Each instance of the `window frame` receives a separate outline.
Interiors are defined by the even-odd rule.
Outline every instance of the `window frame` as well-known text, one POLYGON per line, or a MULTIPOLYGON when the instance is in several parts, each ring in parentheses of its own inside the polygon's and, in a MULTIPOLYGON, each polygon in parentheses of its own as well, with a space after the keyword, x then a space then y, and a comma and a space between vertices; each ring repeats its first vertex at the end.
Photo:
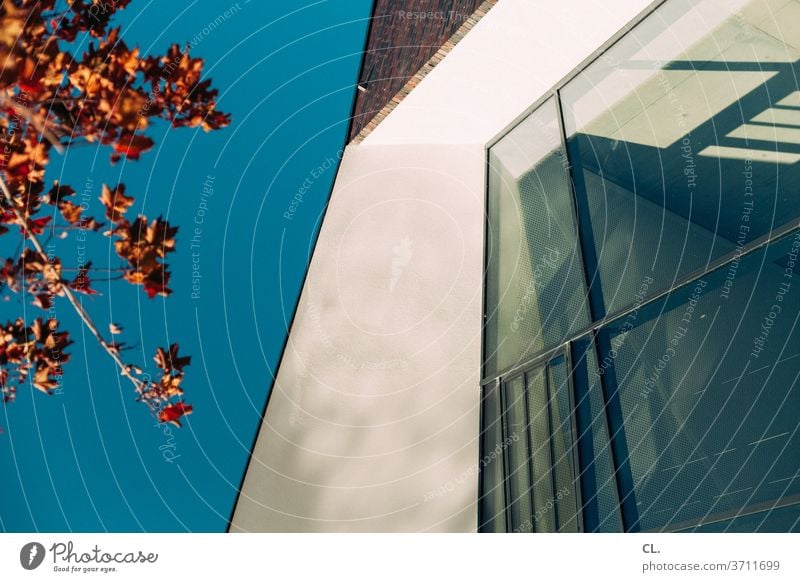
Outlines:
MULTIPOLYGON (((579 506, 579 531, 584 531, 584 522, 580 473, 582 464, 578 452, 578 430, 576 413, 577 389, 574 374, 572 349, 577 342, 589 342, 597 361, 601 361, 597 337, 600 330, 625 318, 632 312, 649 307, 679 289, 687 286, 706 275, 742 260, 773 242, 800 230, 800 218, 795 218, 778 225, 763 235, 711 261, 702 267, 677 278, 668 286, 649 295, 640 302, 632 302, 595 320, 592 300, 587 301, 590 323, 585 327, 571 334, 561 343, 543 349, 524 360, 490 374, 486 373, 488 307, 487 298, 491 228, 490 209, 491 149, 552 98, 555 104, 562 150, 565 157, 578 249, 587 294, 592 295, 584 254, 585 235, 582 231, 573 176, 572 157, 569 152, 561 93, 563 88, 596 62, 644 21, 671 0, 655 0, 551 88, 545 92, 484 146, 484 208, 482 298, 482 325, 480 345, 480 449, 482 459, 483 406, 484 390, 494 384, 501 395, 501 416, 505 416, 504 389, 506 382, 543 366, 563 354, 568 365, 571 428, 574 440, 572 456, 576 481, 574 485, 579 506)), ((614 403, 609 401, 610 393, 606 386, 606 378, 600 377, 600 389, 613 466, 618 505, 617 515, 622 531, 638 531, 638 516, 631 477, 621 476, 627 483, 620 484, 620 471, 628 462, 619 446, 620 437, 615 437, 615 425, 618 432, 624 429, 615 418, 614 403)), ((725 518, 720 517, 709 522, 702 520, 696 523, 675 523, 670 531, 717 522, 725 518)), ((507 455, 503 455, 505 500, 509 499, 507 455)), ((511 531, 510 504, 506 502, 506 530, 511 531)), ((479 475, 479 496, 483 496, 483 482, 479 475)), ((478 524, 481 518, 479 502, 478 507, 478 524)), ((505 418, 501 418, 505 435, 505 418)), ((796 501, 784 505, 800 503, 796 501)))

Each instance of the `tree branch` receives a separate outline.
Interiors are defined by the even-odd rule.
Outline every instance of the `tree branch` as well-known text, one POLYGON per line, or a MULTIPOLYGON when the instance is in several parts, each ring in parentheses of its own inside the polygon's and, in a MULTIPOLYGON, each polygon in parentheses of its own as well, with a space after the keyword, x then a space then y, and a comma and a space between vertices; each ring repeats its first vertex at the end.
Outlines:
MULTIPOLYGON (((5 199, 20 222, 25 225, 25 233, 35 249, 45 261, 45 271, 50 271, 50 279, 59 283, 66 297, 87 328, 120 369, 120 373, 131 381, 139 394, 144 395, 146 383, 132 375, 128 365, 124 363, 120 357, 116 348, 104 338, 86 311, 68 286, 60 283, 60 279, 53 266, 47 258, 47 254, 37 237, 29 226, 27 218, 20 210, 4 179, 0 176, 0 188, 5 199)), ((155 405, 147 399, 143 399, 152 412, 156 411, 155 405)))
POLYGON ((13 99, 8 98, 6 95, 0 94, 0 105, 13 107, 16 110, 20 111, 27 121, 33 125, 39 132, 53 147, 58 153, 63 154, 64 150, 63 146, 57 136, 46 127, 47 122, 40 119, 28 108, 24 106, 20 103, 13 99))

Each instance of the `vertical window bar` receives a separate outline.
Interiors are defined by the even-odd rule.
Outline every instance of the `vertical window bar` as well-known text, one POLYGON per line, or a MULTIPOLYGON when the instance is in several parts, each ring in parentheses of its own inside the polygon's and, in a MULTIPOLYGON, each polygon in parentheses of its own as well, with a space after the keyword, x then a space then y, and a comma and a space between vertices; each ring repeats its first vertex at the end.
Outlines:
POLYGON ((500 402, 501 440, 503 450, 502 455, 503 469, 503 484, 506 532, 511 534, 512 528, 510 482, 511 471, 510 466, 510 455, 508 455, 505 444, 508 438, 506 393, 505 386, 506 382, 500 379, 497 384, 498 394, 500 402))
MULTIPOLYGON (((610 435, 611 454, 614 464, 615 476, 624 532, 636 532, 640 530, 638 511, 626 437, 624 426, 624 416, 619 397, 619 388, 616 378, 615 366, 613 360, 605 370, 604 374, 600 376, 600 384, 603 394, 608 428, 610 435)), ((600 354, 610 353, 611 346, 609 338, 602 333, 592 333, 594 349, 599 350, 600 354)), ((598 362, 603 361, 598 357, 598 362)))
POLYGON ((564 353, 565 363, 567 374, 567 391, 569 406, 569 426, 571 433, 571 438, 570 457, 572 469, 572 488, 571 492, 575 497, 576 514, 575 516, 578 532, 584 532, 583 508, 583 493, 580 478, 580 467, 578 455, 578 433, 577 416, 575 394, 575 376, 572 364, 572 342, 566 344, 564 353))
POLYGON ((530 383, 528 381, 528 374, 524 374, 523 377, 524 386, 523 395, 525 415, 525 425, 524 429, 528 462, 529 482, 530 486, 528 495, 531 500, 530 511, 528 517, 530 524, 530 532, 536 532, 536 523, 534 517, 536 512, 535 503, 535 488, 536 478, 534 469, 532 441, 530 432, 532 419, 531 414, 529 398, 530 383))
POLYGON ((484 456, 485 422, 486 415, 485 412, 488 390, 492 387, 488 386, 480 386, 479 397, 479 412, 478 457, 479 461, 478 466, 478 492, 477 515, 477 532, 481 532, 485 529, 486 517, 482 508, 484 503, 486 471, 481 465, 484 456))
POLYGON ((554 396, 552 386, 552 368, 549 361, 545 371, 546 418, 548 429, 548 443, 550 455, 550 466, 549 470, 550 476, 552 502, 554 515, 555 531, 559 531, 561 518, 556 498, 558 489, 556 470, 555 469, 557 461, 556 451, 554 445, 554 427, 552 409, 554 396))
POLYGON ((496 380, 493 384, 487 385, 483 388, 480 413, 481 419, 481 426, 479 442, 480 454, 479 477, 479 500, 478 515, 479 531, 488 532, 494 532, 506 529, 505 514, 506 501, 505 494, 505 471, 503 463, 503 450, 497 448, 502 440, 502 418, 500 406, 500 383, 496 380), (488 455, 490 462, 484 462, 488 455))
MULTIPOLYGON (((588 206, 588 198, 580 167, 573 164, 573 154, 579 155, 575 148, 570 149, 567 138, 563 106, 560 91, 556 91, 556 103, 559 125, 564 153, 566 157, 579 243, 581 250, 582 264, 589 297, 590 318, 593 322, 601 319, 606 315, 605 302, 597 270, 598 262, 588 206)), ((623 416, 618 397, 618 389, 612 363, 600 379, 607 425, 610 436, 611 450, 618 499, 624 531, 638 531, 638 512, 628 456, 627 443, 623 422, 623 416)), ((592 346, 596 353, 598 363, 603 361, 602 354, 607 353, 610 348, 602 339, 602 335, 593 334, 592 346)))
POLYGON ((536 531, 545 532, 552 532, 556 531, 554 515, 551 508, 547 508, 548 502, 553 503, 552 474, 553 460, 551 454, 551 442, 552 434, 549 422, 549 414, 547 398, 548 364, 546 363, 525 374, 530 389, 529 396, 534 404, 531 408, 533 412, 529 429, 534 449, 531 460, 536 479, 533 485, 533 504, 531 512, 534 517, 538 514, 541 518, 533 520, 536 526, 536 531))

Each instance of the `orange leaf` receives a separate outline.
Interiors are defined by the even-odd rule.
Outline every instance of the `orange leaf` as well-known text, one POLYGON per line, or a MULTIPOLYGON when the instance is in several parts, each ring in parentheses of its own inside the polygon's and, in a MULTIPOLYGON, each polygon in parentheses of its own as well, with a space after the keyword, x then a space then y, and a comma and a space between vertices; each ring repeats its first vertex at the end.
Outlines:
POLYGON ((170 423, 178 427, 181 426, 179 419, 184 416, 191 414, 193 410, 192 406, 185 404, 182 402, 178 402, 178 403, 170 405, 158 412, 158 419, 160 423, 170 423))

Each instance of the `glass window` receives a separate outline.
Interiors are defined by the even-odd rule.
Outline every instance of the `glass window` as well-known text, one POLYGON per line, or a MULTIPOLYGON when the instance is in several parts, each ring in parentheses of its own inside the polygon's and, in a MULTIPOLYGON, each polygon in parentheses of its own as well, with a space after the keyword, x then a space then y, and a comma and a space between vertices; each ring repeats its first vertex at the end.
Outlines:
POLYGON ((509 475, 508 473, 510 516, 512 530, 523 530, 530 526, 531 504, 531 491, 530 444, 527 432, 529 424, 525 391, 525 380, 522 375, 504 384, 505 396, 505 404, 506 434, 509 462, 509 475))
POLYGON ((650 293, 669 287, 673 282, 767 233, 780 224, 800 216, 800 196, 795 195, 800 178, 800 65, 800 27, 783 24, 800 19, 798 2, 748 2, 672 0, 659 9, 561 90, 570 161, 573 166, 585 255, 593 287, 595 318, 633 304, 644 284, 650 293))
POLYGON ((694 526, 680 531, 684 533, 692 532, 713 533, 749 533, 753 532, 774 533, 781 533, 797 531, 797 527, 800 522, 800 505, 794 504, 789 506, 770 507, 756 513, 740 515, 732 518, 701 525, 694 526))
POLYGON ((482 415, 484 419, 492 418, 496 421, 484 429, 484 453, 481 462, 481 489, 480 530, 488 532, 509 531, 522 533, 533 532, 574 532, 579 530, 580 520, 576 469, 577 463, 571 418, 571 388, 565 356, 560 355, 527 373, 518 375, 502 384, 487 387, 484 394, 482 415), (508 506, 509 521, 507 527, 501 509, 508 506), (502 454, 506 465, 496 461, 502 454), (498 433, 496 426, 502 423, 504 429, 498 433), (502 394, 502 406, 498 401, 498 394, 502 394), (505 480, 506 490, 500 485, 505 480))
MULTIPOLYGON (((552 466, 553 496, 555 529, 562 532, 579 532, 579 519, 577 495, 574 486, 576 479, 576 465, 573 450, 572 405, 566 360, 562 357, 557 361, 552 362, 548 369, 548 392, 550 437, 552 466)), ((541 506, 538 499, 537 506, 541 506)), ((548 507, 545 501, 544 508, 548 507)), ((534 408, 531 414, 535 414, 534 408)))
POLYGON ((731 266, 708 274, 659 301, 602 330, 614 350, 608 354, 606 373, 619 390, 625 439, 632 475, 639 525, 642 530, 674 529, 673 524, 710 521, 752 513, 757 506, 778 504, 781 499, 796 497, 800 504, 800 452, 798 362, 800 355, 800 288, 795 279, 800 262, 800 232, 795 232, 748 256, 737 265, 734 285, 723 295, 731 266))
POLYGON ((481 448, 482 457, 479 462, 481 488, 479 501, 480 511, 479 531, 493 533, 506 531, 506 510, 504 464, 504 442, 502 420, 502 412, 499 387, 496 382, 484 389, 482 407, 481 448))
POLYGON ((669 0, 654 11, 489 149, 485 353, 484 377, 496 380, 484 394, 483 420, 493 443, 505 438, 503 465, 482 471, 482 489, 500 492, 482 503, 482 515, 509 515, 509 522, 483 521, 491 531, 800 531, 800 278, 800 0, 669 0))
POLYGON ((576 389, 575 406, 575 420, 579 458, 579 480, 582 492, 584 530, 591 532, 620 532, 621 526, 615 469, 612 458, 608 425, 606 419, 607 408, 603 400, 601 385, 601 373, 602 367, 598 365, 594 344, 588 338, 581 338, 573 342, 573 372, 576 389))
POLYGON ((521 363, 543 348, 560 344, 571 333, 587 324, 586 299, 575 227, 573 206, 555 103, 551 98, 489 151, 489 235, 486 297, 488 307, 485 341, 486 371, 488 375, 521 363))

